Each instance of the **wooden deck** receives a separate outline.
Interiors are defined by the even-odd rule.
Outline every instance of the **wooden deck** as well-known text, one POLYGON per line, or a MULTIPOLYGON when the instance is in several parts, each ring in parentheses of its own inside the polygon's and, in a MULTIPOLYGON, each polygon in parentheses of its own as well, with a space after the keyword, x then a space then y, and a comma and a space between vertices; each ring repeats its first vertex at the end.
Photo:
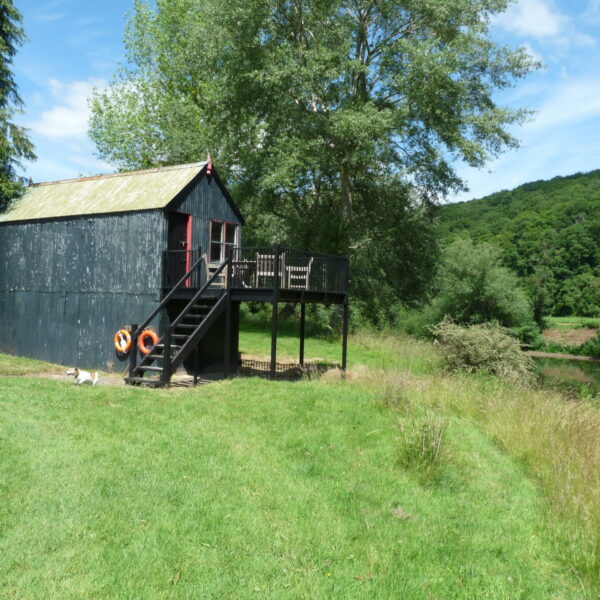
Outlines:
MULTIPOLYGON (((343 304, 347 302, 348 288, 348 258, 280 247, 239 247, 233 249, 229 265, 224 271, 219 284, 210 289, 206 297, 219 294, 221 289, 229 289, 232 301, 312 303, 333 304, 343 304)), ((195 274, 186 285, 178 288, 174 297, 183 299, 191 297, 220 265, 205 262, 199 276, 195 274)), ((169 284, 175 277, 164 277, 163 292, 167 293, 171 288, 169 284)), ((173 264, 173 258, 166 253, 164 262, 165 266, 173 264)), ((199 256, 198 251, 193 251, 195 257, 199 256)))

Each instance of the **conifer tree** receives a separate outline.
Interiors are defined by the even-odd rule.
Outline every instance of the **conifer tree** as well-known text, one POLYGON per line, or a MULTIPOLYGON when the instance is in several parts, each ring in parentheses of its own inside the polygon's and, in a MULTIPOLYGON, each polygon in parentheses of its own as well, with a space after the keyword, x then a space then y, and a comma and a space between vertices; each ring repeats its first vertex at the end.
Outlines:
POLYGON ((25 129, 14 123, 14 117, 21 112, 23 102, 19 94, 12 70, 12 62, 18 48, 26 38, 21 24, 22 20, 20 12, 16 9, 11 0, 0 0, 0 211, 5 209, 10 201, 21 193, 23 186, 23 178, 19 177, 16 170, 22 159, 31 160, 35 159, 34 149, 25 129))

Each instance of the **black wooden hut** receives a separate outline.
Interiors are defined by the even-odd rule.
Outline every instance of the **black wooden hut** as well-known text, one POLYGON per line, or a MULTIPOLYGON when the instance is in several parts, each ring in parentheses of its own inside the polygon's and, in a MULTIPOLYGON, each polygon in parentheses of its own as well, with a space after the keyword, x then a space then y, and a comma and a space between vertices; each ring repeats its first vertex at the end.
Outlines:
POLYGON ((163 276, 168 280, 179 279, 194 256, 193 248, 212 248, 213 258, 218 261, 225 255, 227 244, 240 243, 243 218, 214 170, 208 175, 206 163, 194 164, 33 185, 8 212, 0 216, 0 351, 66 364, 104 368, 115 358, 112 334, 126 323, 141 323, 162 299, 163 276), (183 251, 172 255, 168 265, 163 264, 164 249, 183 251))
MULTIPOLYGON (((153 382, 157 385, 168 384, 175 369, 182 364, 189 368, 221 366, 227 375, 237 367, 240 301, 265 301, 273 303, 272 375, 276 369, 277 303, 300 302, 303 328, 306 302, 342 303, 347 324, 347 258, 275 248, 245 248, 241 245, 243 218, 211 163, 197 163, 170 167, 31 185, 23 197, 0 217, 0 351, 70 365, 103 369, 113 367, 119 359, 129 358, 129 383, 153 382), (136 347, 141 331, 152 326, 161 338, 155 348, 140 361, 136 347), (128 324, 132 337, 132 348, 127 358, 114 351, 114 333, 128 324)), ((343 367, 345 363, 346 338, 344 334, 343 367)), ((299 358, 303 362, 303 338, 299 358)))

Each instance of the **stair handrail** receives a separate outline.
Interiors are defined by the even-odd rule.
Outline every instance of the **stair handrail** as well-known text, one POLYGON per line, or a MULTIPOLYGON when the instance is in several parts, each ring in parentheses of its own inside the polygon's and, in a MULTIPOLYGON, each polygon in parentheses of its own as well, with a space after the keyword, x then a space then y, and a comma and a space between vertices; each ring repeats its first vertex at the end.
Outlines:
MULTIPOLYGON (((203 286, 199 289, 186 306, 180 313, 178 317, 169 325, 168 330, 174 329, 180 322, 189 310, 221 273, 225 267, 229 266, 231 259, 229 256, 220 265, 203 286)), ((223 292, 225 292, 226 288, 223 288, 223 292)))
MULTIPOLYGON (((172 333, 180 322, 187 314, 201 296, 210 286, 230 262, 229 256, 217 269, 200 289, 196 293, 185 307, 171 324, 167 328, 160 340, 164 343, 163 350, 163 369, 161 379, 164 383, 168 383, 172 375, 172 368, 173 358, 170 351, 171 345, 171 337, 172 333)), ((201 322, 191 334, 193 336, 196 331, 202 326, 201 322)), ((177 358, 183 349, 180 349, 175 358, 177 358)))
POLYGON ((199 257, 185 274, 181 278, 171 290, 162 300, 151 314, 132 334, 132 338, 140 333, 159 313, 165 306, 175 293, 192 274, 195 269, 199 266, 205 255, 205 254, 199 257))
POLYGON ((189 354, 193 348, 193 344, 190 348, 190 340, 194 340, 200 330, 207 328, 207 322, 211 327, 215 314, 217 317, 224 306, 223 303, 227 301, 226 295, 222 295, 212 307, 206 316, 188 337, 183 344, 174 355, 167 354, 167 347, 171 347, 171 338, 172 332, 168 331, 164 336, 163 357, 163 370, 161 376, 161 381, 168 384, 173 373, 173 365, 178 366, 189 354))

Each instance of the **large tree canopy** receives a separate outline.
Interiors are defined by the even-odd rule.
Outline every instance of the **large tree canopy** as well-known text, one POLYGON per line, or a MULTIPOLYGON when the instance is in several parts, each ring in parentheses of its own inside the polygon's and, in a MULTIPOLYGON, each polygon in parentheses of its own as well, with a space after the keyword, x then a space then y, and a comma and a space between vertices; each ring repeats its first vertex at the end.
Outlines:
POLYGON ((19 194, 22 188, 22 182, 16 173, 16 168, 19 164, 21 159, 31 160, 35 158, 33 147, 24 129, 14 124, 13 117, 20 111, 22 104, 11 69, 12 63, 17 46, 21 45, 24 39, 24 33, 21 25, 21 15, 10 0, 0 0, 0 211, 6 208, 10 200, 19 194))
POLYGON ((488 35, 489 18, 505 9, 509 0, 229 0, 159 0, 151 4, 139 0, 126 31, 127 64, 106 91, 96 94, 92 103, 91 134, 103 158, 124 169, 198 160, 210 150, 220 166, 225 166, 257 240, 276 240, 338 252, 353 247, 358 258, 373 260, 371 267, 407 301, 419 293, 430 269, 432 238, 422 227, 430 203, 461 184, 452 166, 458 158, 476 166, 516 142, 506 127, 525 118, 525 112, 497 106, 492 96, 495 90, 508 86, 536 66, 524 50, 513 50, 493 44, 488 35), (397 279, 399 270, 409 276, 397 279))

